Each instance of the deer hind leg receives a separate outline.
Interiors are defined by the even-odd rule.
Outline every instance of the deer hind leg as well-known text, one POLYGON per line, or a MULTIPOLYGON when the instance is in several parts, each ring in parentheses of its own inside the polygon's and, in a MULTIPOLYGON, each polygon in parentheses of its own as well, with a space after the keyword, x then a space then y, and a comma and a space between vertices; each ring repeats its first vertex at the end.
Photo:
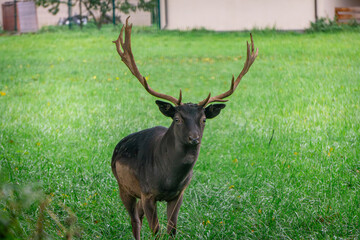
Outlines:
POLYGON ((181 193, 178 197, 171 201, 167 202, 167 216, 168 220, 167 227, 167 232, 170 236, 174 238, 176 234, 176 228, 178 215, 183 199, 183 193, 181 193))
POLYGON ((142 207, 148 221, 150 227, 154 235, 155 235, 158 233, 159 229, 159 223, 157 215, 157 209, 156 202, 154 198, 143 195, 142 194, 141 199, 142 207))
POLYGON ((131 220, 132 229, 133 235, 136 240, 140 240, 140 233, 142 221, 139 217, 138 210, 136 206, 136 198, 133 196, 120 189, 120 197, 122 201, 130 216, 131 220))

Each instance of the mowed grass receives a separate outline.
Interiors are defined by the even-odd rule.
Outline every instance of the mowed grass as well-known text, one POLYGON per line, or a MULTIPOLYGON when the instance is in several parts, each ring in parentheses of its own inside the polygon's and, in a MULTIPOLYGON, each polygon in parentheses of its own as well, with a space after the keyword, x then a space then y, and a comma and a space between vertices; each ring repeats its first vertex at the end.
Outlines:
MULTIPOLYGON (((336 238, 359 239, 360 232, 360 33, 348 32, 325 34, 305 34, 265 32, 253 32, 254 42, 259 51, 259 56, 220 115, 215 119, 207 121, 200 155, 194 170, 194 178, 185 193, 184 202, 180 210, 177 239, 331 239, 336 238)), ((117 38, 120 29, 105 28, 101 31, 91 30, 80 32, 62 31, 0 37, 0 168, 2 190, 0 194, 0 217, 8 221, 12 218, 16 238, 25 239, 36 236, 41 231, 40 222, 48 238, 59 239, 71 230, 84 239, 132 239, 130 219, 118 196, 117 184, 112 174, 110 164, 113 149, 119 140, 133 132, 158 125, 169 126, 172 121, 163 116, 157 108, 154 98, 145 91, 121 61, 111 41, 117 38)), ((181 87, 185 102, 199 102, 209 93, 218 94, 229 89, 232 74, 238 76, 246 57, 246 43, 249 39, 249 33, 179 32, 161 32, 135 28, 132 35, 132 45, 137 64, 143 75, 149 77, 149 84, 156 90, 177 97, 181 87)), ((162 234, 166 232, 166 209, 164 203, 158 203, 162 234)), ((152 235, 145 219, 141 234, 143 239, 150 239, 152 235)))

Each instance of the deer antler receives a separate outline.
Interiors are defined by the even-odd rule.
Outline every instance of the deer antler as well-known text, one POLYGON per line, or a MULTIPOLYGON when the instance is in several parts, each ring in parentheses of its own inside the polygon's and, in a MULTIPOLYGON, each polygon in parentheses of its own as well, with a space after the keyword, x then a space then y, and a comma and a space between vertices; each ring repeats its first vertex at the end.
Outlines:
POLYGON ((117 40, 112 42, 116 44, 116 49, 122 60, 132 73, 139 81, 146 90, 149 93, 154 96, 162 99, 167 100, 177 105, 181 105, 182 95, 181 89, 180 92, 179 100, 171 96, 154 91, 148 84, 144 76, 142 76, 137 67, 135 61, 131 48, 131 36, 132 24, 129 25, 128 22, 129 16, 126 20, 126 24, 121 28, 121 31, 117 40), (123 33, 125 27, 125 43, 123 40, 123 33))
POLYGON ((225 102, 229 100, 224 100, 224 98, 228 97, 233 94, 233 93, 237 87, 240 82, 242 78, 248 71, 255 60, 258 54, 258 50, 257 48, 255 53, 254 50, 254 44, 253 39, 251 34, 250 33, 251 43, 251 53, 250 51, 250 47, 248 41, 247 44, 247 57, 243 68, 241 72, 237 78, 235 82, 234 79, 234 75, 232 78, 230 89, 226 92, 216 96, 210 98, 211 94, 210 92, 208 96, 208 97, 197 104, 201 106, 204 107, 209 104, 213 102, 225 102))

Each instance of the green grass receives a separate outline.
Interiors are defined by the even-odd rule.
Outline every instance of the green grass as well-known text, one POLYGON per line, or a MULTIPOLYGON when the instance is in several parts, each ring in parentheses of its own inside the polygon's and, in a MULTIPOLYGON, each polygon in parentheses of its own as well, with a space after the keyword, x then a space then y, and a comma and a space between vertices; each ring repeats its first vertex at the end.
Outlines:
MULTIPOLYGON (((253 32, 255 46, 259 48, 259 56, 220 115, 207 123, 200 155, 194 170, 194 178, 186 191, 179 217, 178 239, 358 239, 360 235, 360 57, 360 32, 348 32, 321 34, 305 34, 266 32, 253 32)), ((169 126, 170 122, 158 110, 153 97, 147 94, 121 61, 112 42, 119 32, 105 27, 102 31, 90 30, 70 32, 66 30, 25 35, 0 37, 0 162, 0 220, 9 225, 13 236, 19 239, 34 237, 44 229, 47 237, 57 239, 67 232, 86 239, 132 239, 130 220, 118 196, 117 184, 112 174, 110 164, 113 149, 120 139, 133 132, 157 125, 169 126)), ((175 96, 182 87, 184 102, 197 102, 206 97, 209 91, 218 94, 228 89, 232 74, 236 75, 241 71, 245 57, 246 41, 250 39, 248 33, 218 33, 201 31, 185 32, 160 32, 137 28, 132 35, 132 47, 140 70, 154 89, 175 96)), ((165 232, 166 214, 165 203, 159 203, 159 213, 163 232, 165 232)), ((144 240, 152 237, 146 221, 141 233, 144 240)))

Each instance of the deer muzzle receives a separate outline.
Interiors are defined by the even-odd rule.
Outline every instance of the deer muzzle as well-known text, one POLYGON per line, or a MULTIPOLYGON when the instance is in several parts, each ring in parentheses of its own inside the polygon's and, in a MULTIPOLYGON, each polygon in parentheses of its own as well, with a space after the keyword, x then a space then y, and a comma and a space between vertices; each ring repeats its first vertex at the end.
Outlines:
POLYGON ((200 143, 200 139, 199 135, 195 135, 193 136, 189 136, 189 144, 192 145, 198 145, 200 143))

